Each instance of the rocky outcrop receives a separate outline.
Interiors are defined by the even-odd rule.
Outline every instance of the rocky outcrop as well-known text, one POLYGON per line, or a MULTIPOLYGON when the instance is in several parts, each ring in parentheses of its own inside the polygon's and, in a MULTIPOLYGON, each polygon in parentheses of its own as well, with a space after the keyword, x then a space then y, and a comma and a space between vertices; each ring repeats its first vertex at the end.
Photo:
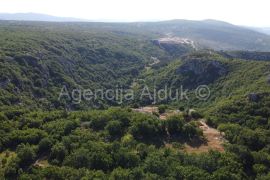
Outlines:
POLYGON ((194 59, 188 59, 184 60, 184 63, 176 70, 176 74, 182 77, 183 81, 183 85, 188 88, 193 88, 197 86, 202 84, 206 85, 214 82, 214 81, 227 74, 228 72, 226 65, 225 65, 219 61, 215 60, 208 60, 196 58, 194 59))
POLYGON ((182 56, 183 55, 195 49, 196 49, 195 44, 192 40, 186 38, 174 37, 169 37, 167 38, 163 38, 152 40, 152 43, 158 46, 162 49, 163 49, 173 56, 176 57, 182 56))

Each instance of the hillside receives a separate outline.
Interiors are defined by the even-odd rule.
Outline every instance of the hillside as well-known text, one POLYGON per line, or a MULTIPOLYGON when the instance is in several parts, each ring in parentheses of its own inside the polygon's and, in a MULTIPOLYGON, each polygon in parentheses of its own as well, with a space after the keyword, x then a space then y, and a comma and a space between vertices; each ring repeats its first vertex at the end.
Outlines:
POLYGON ((117 23, 88 22, 90 21, 72 18, 57 17, 43 14, 27 13, 22 13, 20 14, 0 14, 0 20, 30 21, 45 21, 42 23, 51 22, 58 22, 67 23, 69 27, 72 26, 88 28, 92 28, 112 31, 116 33, 134 35, 143 34, 155 40, 162 38, 176 38, 187 39, 194 44, 195 48, 203 49, 207 48, 217 50, 234 50, 255 51, 266 52, 270 50, 269 44, 270 42, 270 37, 269 35, 255 29, 239 26, 216 20, 205 20, 201 21, 183 20, 179 19, 170 21, 152 22, 117 23), (69 22, 75 22, 73 24, 69 22))
MULTIPOLYGON (((82 88, 89 88, 93 89, 102 88, 107 88, 107 89, 119 87, 126 88, 132 83, 133 78, 137 76, 147 63, 151 63, 151 56, 158 56, 162 60, 171 59, 171 54, 150 42, 142 35, 126 35, 104 29, 92 28, 84 24, 78 24, 46 23, 38 23, 30 22, 26 23, 2 21, 0 24, 0 32, 4 35, 0 37, 0 68, 1 77, 0 81, 1 85, 1 97, 0 104, 5 105, 36 106, 50 108, 64 107, 57 99, 64 85, 69 89, 82 88)), ((91 102, 90 106, 103 106, 111 102, 91 102)), ((190 51, 186 48, 183 53, 190 51)), ((65 107, 68 108, 80 108, 78 107, 65 107)))
POLYGON ((150 31, 154 33, 157 33, 161 36, 172 36, 176 37, 187 38, 195 42, 198 48, 208 48, 218 50, 239 50, 262 51, 269 51, 270 47, 269 48, 270 37, 267 35, 262 33, 238 26, 237 26, 224 22, 212 20, 199 21, 177 20, 168 21, 153 23, 136 23, 132 25, 140 29, 145 29, 150 31))
POLYGON ((194 98, 194 92, 199 85, 207 85, 211 91, 211 95, 206 102, 193 99, 189 102, 183 101, 184 104, 188 103, 197 107, 208 105, 215 102, 215 104, 228 98, 236 98, 239 96, 245 96, 250 93, 263 92, 270 92, 270 86, 269 82, 270 72, 269 70, 270 64, 269 62, 259 61, 249 61, 237 59, 225 58, 217 53, 205 51, 207 52, 199 52, 182 57, 182 59, 175 61, 165 67, 161 68, 158 67, 144 72, 140 78, 144 78, 144 83, 139 84, 143 88, 145 84, 151 87, 155 87, 158 89, 162 89, 166 87, 173 89, 173 92, 183 86, 184 89, 188 89, 191 95, 190 98, 194 98))
POLYGON ((258 28, 260 27, 249 27, 249 28, 257 31, 265 34, 270 35, 270 28, 268 27, 258 28))
MULTIPOLYGON (((169 38, 156 41, 157 37, 164 37, 157 31, 161 31, 166 35, 168 28, 177 31, 182 29, 177 27, 194 28, 198 28, 202 26, 209 27, 214 26, 232 28, 232 25, 220 22, 210 21, 197 22, 181 21, 176 21, 156 23, 129 24, 85 23, 56 23, 22 22, 0 21, 0 30, 3 35, 0 39, 1 77, 0 81, 2 94, 0 102, 3 105, 11 105, 37 107, 44 107, 47 109, 59 108, 76 109, 84 108, 88 106, 100 107, 118 104, 114 100, 104 102, 99 99, 89 102, 84 102, 79 105, 64 101, 58 100, 59 93, 64 85, 67 89, 86 88, 94 89, 101 88, 105 89, 120 87, 127 90, 131 85, 152 61, 155 57, 161 62, 156 65, 161 67, 175 59, 180 58, 187 53, 195 51, 197 46, 187 39, 175 39, 169 38)), ((230 59, 235 58, 267 60, 269 56, 267 53, 233 52, 221 53, 226 58, 230 59)), ((198 83, 189 83, 193 86, 198 85, 198 83)), ((189 81, 189 77, 185 77, 185 81, 189 81)), ((216 28, 216 32, 220 31, 216 28)))
MULTIPOLYGON (((192 42, 199 49, 203 49, 207 48, 217 50, 227 50, 231 51, 234 50, 255 51, 266 52, 270 50, 269 44, 270 42, 270 36, 248 28, 243 27, 230 24, 225 22, 213 20, 196 21, 184 20, 170 20, 172 21, 152 22, 147 22, 127 23, 123 24, 119 23, 106 23, 105 28, 112 29, 118 31, 122 31, 136 33, 141 33, 150 32, 152 37, 158 40, 161 38, 178 38, 187 39, 192 42)), ((99 24, 99 27, 102 27, 102 24, 99 24)))
POLYGON ((15 14, 9 13, 0 13, 0 20, 5 20, 22 21, 38 21, 55 22, 75 22, 84 21, 86 20, 76 18, 62 17, 58 17, 44 14, 34 13, 13 13, 15 14))

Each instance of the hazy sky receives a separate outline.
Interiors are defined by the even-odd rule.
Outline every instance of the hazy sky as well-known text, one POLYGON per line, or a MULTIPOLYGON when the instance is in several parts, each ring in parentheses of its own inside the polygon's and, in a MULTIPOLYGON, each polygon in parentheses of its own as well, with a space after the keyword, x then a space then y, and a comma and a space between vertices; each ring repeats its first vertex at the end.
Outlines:
POLYGON ((0 0, 0 12, 18 13, 19 12, 29 12, 42 13, 56 16, 69 17, 74 17, 93 20, 129 21, 165 20, 174 19, 189 19, 193 20, 212 19, 222 20, 225 21, 240 25, 259 26, 266 26, 270 27, 270 0, 0 0))

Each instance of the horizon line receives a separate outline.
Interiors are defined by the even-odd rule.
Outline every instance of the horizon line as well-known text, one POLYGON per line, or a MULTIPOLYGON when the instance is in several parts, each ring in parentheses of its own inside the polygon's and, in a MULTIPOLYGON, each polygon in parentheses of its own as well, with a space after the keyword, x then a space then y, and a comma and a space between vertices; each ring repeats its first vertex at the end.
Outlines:
POLYGON ((194 21, 198 22, 207 21, 216 21, 238 26, 250 27, 269 28, 269 26, 256 26, 246 25, 236 24, 226 21, 212 18, 200 19, 184 19, 180 18, 164 19, 140 19, 136 20, 118 19, 109 19, 105 18, 97 19, 86 19, 77 17, 67 16, 59 16, 41 13, 31 12, 18 12, 14 13, 6 12, 0 12, 0 16, 1 14, 12 15, 21 15, 19 14, 27 15, 31 15, 29 14, 36 15, 47 16, 53 18, 59 18, 59 20, 45 20, 39 19, 41 20, 29 19, 23 19, 23 18, 18 20, 14 19, 1 19, 0 17, 0 20, 5 21, 24 21, 43 22, 80 22, 85 23, 89 22, 89 23, 93 22, 98 23, 153 23, 157 22, 174 21, 180 20, 187 21, 194 21))

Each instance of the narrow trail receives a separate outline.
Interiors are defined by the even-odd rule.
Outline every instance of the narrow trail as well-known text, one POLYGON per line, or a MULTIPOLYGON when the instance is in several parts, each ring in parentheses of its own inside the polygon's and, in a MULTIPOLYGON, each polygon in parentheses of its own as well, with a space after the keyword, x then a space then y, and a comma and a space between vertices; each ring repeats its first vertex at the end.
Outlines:
MULTIPOLYGON (((191 140, 191 142, 185 143, 185 148, 183 149, 187 152, 192 153, 198 153, 207 152, 212 149, 212 150, 216 150, 220 152, 224 151, 223 143, 225 142, 224 136, 221 132, 216 129, 210 127, 206 124, 204 119, 202 119, 198 121, 199 125, 199 128, 202 129, 205 140, 203 143, 202 141, 197 139, 191 140)), ((147 106, 145 107, 137 108, 132 110, 134 111, 142 113, 147 113, 151 114, 154 112, 158 112, 158 108, 153 106, 147 106)), ((182 113, 176 110, 171 110, 171 111, 161 114, 160 114, 159 118, 163 120, 165 120, 170 116, 174 114, 180 113, 182 113)), ((166 145, 170 146, 169 144, 166 145)))
MULTIPOLYGON (((145 65, 144 69, 147 71, 149 71, 152 67, 153 66, 156 64, 160 63, 160 60, 156 57, 151 57, 151 61, 153 62, 150 63, 145 65)), ((138 80, 140 80, 136 78, 134 78, 132 84, 130 86, 131 89, 135 87, 136 87, 137 83, 138 80)), ((140 79, 141 80, 142 80, 144 79, 140 79)))
POLYGON ((224 148, 222 144, 225 142, 225 139, 223 138, 224 134, 223 134, 219 131, 216 129, 209 127, 205 122, 205 120, 200 120, 199 122, 200 124, 199 129, 200 127, 203 131, 203 134, 206 140, 206 142, 198 146, 196 143, 192 144, 186 144, 185 146, 185 150, 188 152, 200 153, 203 152, 208 152, 210 149, 220 151, 218 152, 223 152, 224 150, 224 148))

